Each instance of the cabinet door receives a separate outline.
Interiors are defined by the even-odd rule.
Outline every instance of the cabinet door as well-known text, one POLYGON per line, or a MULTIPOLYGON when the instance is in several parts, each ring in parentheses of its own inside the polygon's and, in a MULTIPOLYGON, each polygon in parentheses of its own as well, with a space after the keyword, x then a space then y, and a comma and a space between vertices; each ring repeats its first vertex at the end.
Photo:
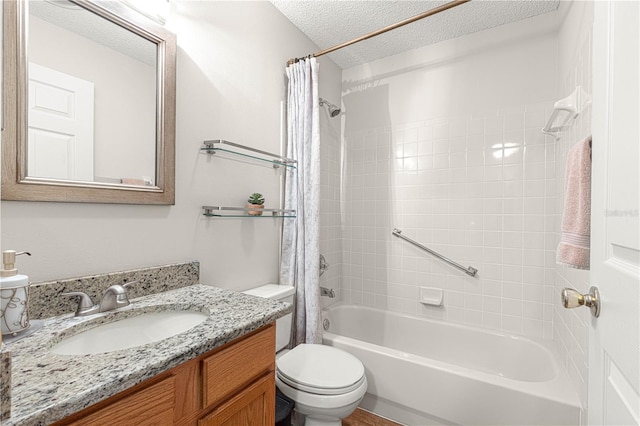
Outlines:
POLYGON ((275 419, 275 383, 274 374, 270 373, 255 382, 246 389, 235 396, 198 422, 198 426, 273 426, 275 419))
POLYGON ((173 426, 175 398, 175 378, 172 376, 127 396, 73 422, 67 424, 75 426, 83 425, 100 426, 126 425, 137 426, 155 425, 156 426, 173 426))

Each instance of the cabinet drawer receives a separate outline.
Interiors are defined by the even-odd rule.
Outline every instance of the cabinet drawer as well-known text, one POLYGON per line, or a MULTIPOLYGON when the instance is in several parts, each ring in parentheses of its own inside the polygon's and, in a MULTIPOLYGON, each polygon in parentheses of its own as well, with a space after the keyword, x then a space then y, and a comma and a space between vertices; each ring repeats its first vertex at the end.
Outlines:
POLYGON ((120 399, 78 420, 66 424, 75 426, 84 425, 98 426, 129 425, 135 426, 152 425, 173 426, 175 398, 175 376, 170 376, 156 383, 120 399))
POLYGON ((275 326, 271 324, 257 333, 227 347, 206 358, 202 362, 203 406, 207 407, 218 403, 247 386, 257 378, 266 372, 275 371, 275 326))

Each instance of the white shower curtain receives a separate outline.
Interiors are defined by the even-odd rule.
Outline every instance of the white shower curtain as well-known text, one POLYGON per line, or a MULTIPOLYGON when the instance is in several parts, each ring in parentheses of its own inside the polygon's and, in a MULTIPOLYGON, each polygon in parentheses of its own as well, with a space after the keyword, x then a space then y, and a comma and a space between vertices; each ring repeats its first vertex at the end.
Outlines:
POLYGON ((282 240, 282 255, 280 271, 280 284, 296 286, 294 344, 307 343, 322 343, 319 279, 319 199, 320 171, 318 69, 318 64, 315 58, 308 58, 286 67, 288 79, 287 134, 287 157, 298 160, 296 169, 287 169, 285 177, 285 209, 295 209, 298 215, 295 220, 284 220, 282 240))

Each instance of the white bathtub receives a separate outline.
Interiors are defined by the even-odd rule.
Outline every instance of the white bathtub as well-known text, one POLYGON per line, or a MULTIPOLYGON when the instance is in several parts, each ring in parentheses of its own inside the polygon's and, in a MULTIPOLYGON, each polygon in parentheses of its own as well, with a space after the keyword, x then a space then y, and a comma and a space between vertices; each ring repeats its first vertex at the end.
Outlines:
POLYGON ((357 356, 364 364, 369 384, 368 392, 360 407, 400 422, 413 425, 439 424, 484 425, 580 425, 580 405, 576 394, 551 352, 544 346, 526 338, 419 318, 356 305, 335 305, 323 311, 323 319, 329 320, 329 329, 324 332, 323 343, 343 349, 357 356))

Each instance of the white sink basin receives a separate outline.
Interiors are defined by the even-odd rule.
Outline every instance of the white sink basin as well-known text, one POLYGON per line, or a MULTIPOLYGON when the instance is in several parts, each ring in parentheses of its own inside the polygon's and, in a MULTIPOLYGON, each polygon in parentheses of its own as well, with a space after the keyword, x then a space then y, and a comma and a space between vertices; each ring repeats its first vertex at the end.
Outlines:
POLYGON ((62 355, 81 355, 102 353, 131 348, 158 341, 168 338, 188 330, 203 322, 209 315, 204 313, 191 311, 163 311, 143 314, 104 324, 64 339, 52 347, 50 352, 62 355))

